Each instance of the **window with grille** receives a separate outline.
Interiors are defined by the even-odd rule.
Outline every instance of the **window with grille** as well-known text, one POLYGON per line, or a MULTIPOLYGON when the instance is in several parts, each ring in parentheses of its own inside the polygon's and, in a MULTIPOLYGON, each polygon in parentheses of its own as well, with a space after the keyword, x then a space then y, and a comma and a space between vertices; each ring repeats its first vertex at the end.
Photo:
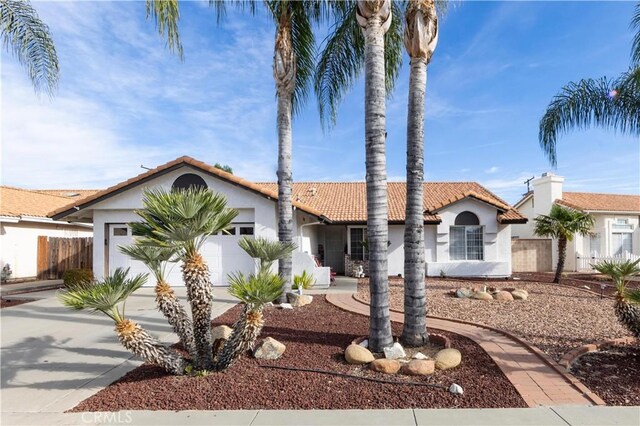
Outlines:
POLYGON ((614 256, 621 255, 627 252, 632 252, 632 233, 627 232, 625 233, 612 233, 612 252, 614 256))
POLYGON ((450 226, 450 260, 484 260, 483 233, 483 227, 480 226, 478 217, 472 212, 466 211, 459 214, 455 220, 455 226, 450 226))
POLYGON ((365 248, 363 242, 366 238, 366 228, 350 228, 349 236, 350 238, 350 255, 352 259, 357 260, 365 260, 365 248))
POLYGON ((594 233, 590 235, 590 256, 593 257, 597 257, 601 252, 601 237, 599 233, 594 233))

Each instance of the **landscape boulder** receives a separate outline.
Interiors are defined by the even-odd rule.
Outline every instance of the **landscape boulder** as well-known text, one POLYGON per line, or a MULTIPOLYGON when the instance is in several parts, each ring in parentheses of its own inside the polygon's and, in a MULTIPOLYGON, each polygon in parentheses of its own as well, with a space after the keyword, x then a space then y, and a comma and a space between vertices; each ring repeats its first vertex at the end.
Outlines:
POLYGON ((487 301, 489 300, 493 300, 493 298, 490 293, 479 291, 481 292, 475 292, 471 297, 474 299, 479 300, 483 300, 487 301))
POLYGON ((461 362, 461 354, 459 350, 451 348, 441 350, 436 354, 434 358, 435 362, 435 367, 441 370, 445 370, 457 367, 461 362))
POLYGON ((401 372, 406 375, 419 376, 429 375, 434 373, 435 369, 435 364, 434 360, 427 360, 413 359, 408 363, 402 366, 401 372))
POLYGON ((512 301, 515 299, 514 298, 510 292, 504 291, 499 291, 494 294, 493 295, 494 299, 501 301, 512 301))
POLYGON ((470 289, 462 288, 455 291, 455 297, 458 298, 467 298, 471 297, 472 293, 472 292, 470 289))
POLYGON ((258 359, 266 359, 271 360, 280 358, 285 351, 286 350, 286 346, 280 342, 270 337, 267 337, 258 345, 254 351, 254 357, 258 359))
POLYGON ((346 361, 350 364, 366 364, 374 361, 374 357, 372 353, 367 349, 359 345, 355 344, 350 344, 346 349, 344 354, 346 361))
POLYGON ((309 295, 299 294, 291 292, 287 292, 287 299, 291 306, 295 308, 307 305, 311 303, 313 299, 313 297, 309 295))
POLYGON ((396 342, 392 346, 383 348, 385 358, 390 359, 394 359, 405 358, 406 354, 403 348, 400 343, 396 342))
POLYGON ((528 294, 526 291, 520 290, 515 290, 511 292, 511 294, 514 300, 527 300, 528 296, 528 294))
POLYGON ((398 372, 401 368, 401 364, 397 360, 380 358, 382 359, 376 359, 369 364, 369 367, 374 371, 375 371, 387 374, 394 374, 398 372))
POLYGON ((213 327, 211 331, 211 335, 212 341, 217 341, 215 340, 222 339, 227 340, 231 335, 233 330, 232 329, 232 328, 226 325, 222 325, 214 327, 213 327))

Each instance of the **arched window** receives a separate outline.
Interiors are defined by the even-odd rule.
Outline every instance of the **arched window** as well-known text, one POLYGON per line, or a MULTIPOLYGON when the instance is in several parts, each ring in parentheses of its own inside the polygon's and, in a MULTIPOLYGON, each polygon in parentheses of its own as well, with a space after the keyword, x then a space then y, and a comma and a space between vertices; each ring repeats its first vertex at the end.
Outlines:
POLYGON ((202 177, 198 175, 190 173, 182 175, 175 180, 172 186, 172 190, 181 189, 198 188, 202 188, 207 189, 208 187, 206 183, 202 177))
POLYGON ((473 212, 465 211, 456 216, 453 226, 450 227, 450 245, 449 249, 450 255, 450 260, 484 260, 483 239, 483 229, 477 216, 473 212))

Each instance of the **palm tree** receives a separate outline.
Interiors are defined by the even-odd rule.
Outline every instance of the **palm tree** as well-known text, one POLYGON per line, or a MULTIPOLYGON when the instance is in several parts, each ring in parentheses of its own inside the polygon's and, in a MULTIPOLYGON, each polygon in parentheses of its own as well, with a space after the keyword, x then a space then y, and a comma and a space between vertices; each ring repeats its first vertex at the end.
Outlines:
POLYGON ((640 290, 637 289, 633 290, 627 288, 629 277, 640 275, 640 259, 634 261, 628 260, 624 262, 603 261, 598 264, 590 265, 597 271, 610 277, 613 281, 616 288, 616 297, 614 306, 616 315, 620 323, 628 329, 636 338, 640 339, 640 290))
POLYGON ((588 236, 595 222, 595 218, 590 214, 555 204, 552 207, 549 215, 540 215, 534 218, 535 224, 534 231, 535 235, 543 237, 550 237, 558 240, 558 261, 553 282, 558 284, 564 268, 567 242, 572 241, 575 234, 583 236, 588 236))
POLYGON ((238 241, 238 245, 251 257, 257 260, 260 273, 269 273, 274 262, 292 253, 296 249, 296 245, 293 243, 285 243, 278 241, 273 241, 263 237, 251 238, 244 237, 238 241))
POLYGON ((174 290, 166 280, 166 268, 167 264, 174 256, 173 251, 169 248, 145 245, 144 241, 137 241, 129 246, 120 246, 120 251, 133 259, 143 262, 150 270, 156 280, 155 293, 158 310, 163 314, 179 338, 183 346, 189 353, 194 360, 197 356, 195 349, 195 344, 193 335, 192 322, 183 306, 180 302, 174 290))
POLYGON ((47 25, 41 21, 28 0, 0 0, 0 33, 6 50, 11 52, 25 68, 28 75, 36 92, 46 91, 51 96, 56 92, 59 78, 59 64, 56 51, 50 31, 47 25))
POLYGON ((436 47, 438 38, 438 24, 435 0, 410 0, 405 15, 405 29, 404 44, 410 59, 411 68, 410 72, 407 129, 407 172, 404 247, 404 322, 401 340, 407 346, 420 346, 428 340, 426 325, 426 300, 424 242, 424 202, 423 193, 424 171, 424 121, 425 95, 427 79, 427 68, 436 47))
POLYGON ((553 99, 540 122, 539 131, 539 143, 553 166, 557 165, 556 148, 558 135, 567 132, 573 128, 584 129, 592 125, 599 126, 633 136, 640 136, 640 2, 637 2, 631 26, 636 29, 631 55, 632 59, 630 69, 617 78, 611 79, 604 77, 597 79, 585 79, 567 84, 553 99))
POLYGON ((262 271, 247 277, 240 273, 229 275, 229 293, 240 300, 245 306, 239 319, 234 324, 232 333, 217 356, 214 365, 215 371, 221 371, 226 369, 244 352, 252 348, 255 341, 259 335, 264 323, 262 311, 265 304, 278 298, 282 292, 283 281, 280 275, 262 271))
POLYGON ((146 245, 171 249, 182 263, 181 267, 184 281, 191 306, 196 357, 194 367, 198 370, 209 369, 212 363, 211 316, 213 293, 208 267, 200 251, 209 236, 226 228, 238 214, 237 210, 226 208, 226 198, 205 188, 192 188, 168 192, 161 188, 144 190, 143 209, 136 211, 143 221, 130 223, 134 235, 143 237, 138 242, 146 245))
POLYGON ((115 322, 118 339, 124 347, 147 362, 158 365, 172 374, 183 375, 188 367, 188 362, 176 352, 168 348, 133 321, 126 318, 125 313, 125 300, 145 283, 147 279, 146 274, 139 274, 132 278, 126 278, 129 270, 118 268, 113 274, 89 287, 70 289, 58 294, 59 300, 67 307, 73 310, 87 310, 93 313, 103 313, 109 317, 115 322))

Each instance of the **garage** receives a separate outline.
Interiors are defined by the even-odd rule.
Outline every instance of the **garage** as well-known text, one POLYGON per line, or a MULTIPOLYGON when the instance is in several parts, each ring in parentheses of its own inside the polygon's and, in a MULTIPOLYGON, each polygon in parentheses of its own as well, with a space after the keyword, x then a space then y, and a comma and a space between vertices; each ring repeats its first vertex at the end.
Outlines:
MULTIPOLYGON (((241 272, 245 274, 253 273, 255 269, 255 261, 246 254, 237 244, 242 237, 253 238, 255 227, 253 222, 236 222, 224 231, 209 237, 201 252, 208 265, 211 276, 211 281, 214 286, 227 286, 227 275, 234 272, 241 272)), ((118 224, 108 224, 107 255, 107 261, 109 273, 120 267, 125 268, 130 268, 130 274, 149 273, 148 269, 142 262, 136 261, 121 253, 118 247, 133 244, 133 239, 130 228, 124 223, 118 224)), ((174 263, 167 266, 167 281, 174 286, 183 286, 180 264, 174 263)), ((155 280, 150 276, 146 286, 155 286, 155 280)))

